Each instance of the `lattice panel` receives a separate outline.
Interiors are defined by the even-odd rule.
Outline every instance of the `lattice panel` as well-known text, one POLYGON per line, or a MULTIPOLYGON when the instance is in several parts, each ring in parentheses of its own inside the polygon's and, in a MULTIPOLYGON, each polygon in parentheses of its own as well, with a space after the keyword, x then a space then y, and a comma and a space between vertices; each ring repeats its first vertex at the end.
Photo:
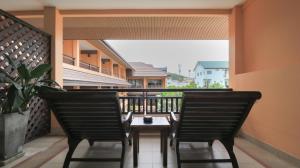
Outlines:
MULTIPOLYGON (((1 10, 0 11, 0 68, 3 69, 14 76, 16 76, 16 72, 5 58, 4 55, 6 55, 12 58, 17 62, 22 62, 31 68, 43 63, 49 63, 50 59, 50 37, 49 35, 13 16, 1 10)), ((45 101, 39 98, 35 98, 31 100, 30 107, 30 115, 26 137, 27 142, 35 138, 45 134, 49 133, 50 129, 50 112, 48 109, 45 101)), ((6 86, 0 86, 3 88, 0 90, 5 91, 6 86)), ((45 78, 49 78, 48 74, 45 78)))

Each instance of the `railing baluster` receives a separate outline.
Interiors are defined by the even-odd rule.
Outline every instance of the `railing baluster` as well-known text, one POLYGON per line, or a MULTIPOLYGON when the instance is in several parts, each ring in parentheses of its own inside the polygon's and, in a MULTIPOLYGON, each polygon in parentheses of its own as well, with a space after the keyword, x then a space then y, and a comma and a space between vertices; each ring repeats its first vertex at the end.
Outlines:
POLYGON ((130 98, 128 96, 127 103, 127 112, 130 112, 130 98))
POLYGON ((177 110, 180 110, 178 109, 179 105, 178 97, 176 97, 176 113, 180 111, 177 110))
POLYGON ((168 96, 166 99, 166 113, 168 113, 168 96))
POLYGON ((158 99, 159 98, 155 97, 155 113, 158 113, 158 99))
POLYGON ((171 111, 173 111, 173 99, 175 98, 171 97, 171 111))
POLYGON ((134 96, 133 98, 133 113, 135 113, 135 100, 136 100, 134 96))
POLYGON ((152 114, 152 109, 153 111, 152 106, 153 105, 152 100, 153 100, 151 96, 149 100, 150 100, 150 114, 152 114))
POLYGON ((141 113, 141 96, 139 96, 138 99, 138 113, 141 113))
POLYGON ((161 108, 160 113, 163 113, 163 98, 161 96, 160 101, 160 110, 161 108))

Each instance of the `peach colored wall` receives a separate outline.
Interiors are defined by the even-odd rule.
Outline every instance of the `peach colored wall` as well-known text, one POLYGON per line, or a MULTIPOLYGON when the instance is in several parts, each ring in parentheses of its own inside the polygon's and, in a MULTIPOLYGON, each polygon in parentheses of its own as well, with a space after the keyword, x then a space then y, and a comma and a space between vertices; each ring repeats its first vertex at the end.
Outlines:
POLYGON ((100 62, 99 59, 98 54, 92 54, 89 56, 86 54, 80 54, 80 61, 93 65, 100 67, 99 66, 100 62))
POLYGON ((252 0, 244 7, 244 37, 245 41, 244 46, 245 54, 244 58, 245 72, 250 72, 250 71, 284 67, 292 65, 299 65, 300 59, 299 55, 300 51, 300 30, 299 32, 300 24, 300 9, 300 0, 262 0, 264 1, 256 0, 252 0))
POLYGON ((63 54, 68 56, 72 56, 73 58, 73 40, 64 40, 63 43, 63 54))
MULTIPOLYGON (((262 92, 262 99, 255 104, 243 127, 243 132, 290 155, 300 159, 300 121, 300 112, 299 108, 300 100, 300 74, 300 59, 299 55, 300 51, 300 24, 299 20, 300 12, 299 8, 300 4, 300 0, 250 0, 244 5, 242 26, 243 30, 243 52, 236 55, 230 54, 231 60, 236 60, 237 57, 242 57, 242 62, 235 62, 235 66, 239 63, 243 65, 243 72, 233 74, 231 83, 235 90, 258 90, 262 92)), ((236 38, 241 39, 241 37, 236 38)))

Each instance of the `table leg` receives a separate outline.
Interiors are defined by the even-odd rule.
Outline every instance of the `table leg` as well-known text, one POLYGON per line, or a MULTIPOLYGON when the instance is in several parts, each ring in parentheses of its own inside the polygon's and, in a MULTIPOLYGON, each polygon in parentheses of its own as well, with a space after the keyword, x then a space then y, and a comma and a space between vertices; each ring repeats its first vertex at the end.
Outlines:
POLYGON ((167 160, 168 148, 167 150, 168 144, 167 145, 168 137, 168 131, 169 130, 165 129, 163 131, 163 137, 164 135, 163 142, 163 166, 167 166, 167 160))
POLYGON ((138 131, 134 131, 133 134, 133 157, 134 167, 137 167, 138 165, 138 147, 139 149, 138 145, 139 137, 139 133, 138 131))
POLYGON ((137 137, 138 137, 137 140, 137 152, 139 153, 140 142, 139 135, 139 131, 137 137))
POLYGON ((163 153, 163 141, 164 135, 162 134, 164 134, 163 130, 161 130, 160 135, 160 152, 163 153))

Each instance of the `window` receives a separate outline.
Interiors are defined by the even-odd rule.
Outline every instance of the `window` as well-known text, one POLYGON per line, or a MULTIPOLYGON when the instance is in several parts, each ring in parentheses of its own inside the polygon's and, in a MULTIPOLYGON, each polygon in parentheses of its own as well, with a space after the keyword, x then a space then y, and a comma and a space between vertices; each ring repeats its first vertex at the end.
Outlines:
POLYGON ((228 88, 229 86, 229 80, 227 79, 225 79, 225 87, 228 88))
POLYGON ((141 79, 129 79, 128 81, 131 85, 132 83, 131 88, 143 88, 143 80, 141 79))
POLYGON ((206 88, 208 88, 211 82, 211 79, 204 79, 203 81, 205 89, 206 88))
POLYGON ((197 73, 198 78, 199 77, 199 73, 197 73))
POLYGON ((212 71, 210 70, 208 71, 207 72, 208 75, 212 74, 212 71))
POLYGON ((162 80, 148 80, 148 88, 162 88, 162 80))
POLYGON ((224 77, 227 77, 227 74, 228 72, 225 68, 224 73, 224 77))

